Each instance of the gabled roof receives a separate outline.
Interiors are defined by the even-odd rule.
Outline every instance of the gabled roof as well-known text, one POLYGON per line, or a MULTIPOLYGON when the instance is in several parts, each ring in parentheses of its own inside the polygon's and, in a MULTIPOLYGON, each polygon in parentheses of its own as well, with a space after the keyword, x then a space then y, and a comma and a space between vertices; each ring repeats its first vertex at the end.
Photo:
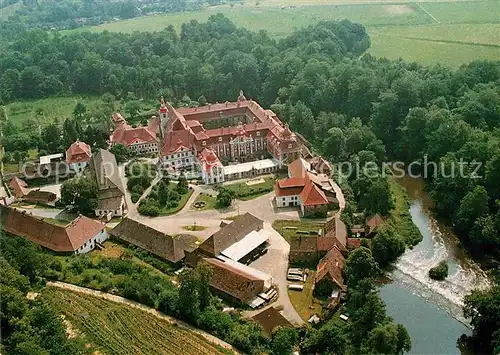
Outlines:
POLYGON ((0 219, 2 223, 2 227, 6 232, 17 236, 24 237, 48 249, 58 252, 72 252, 77 250, 105 228, 104 224, 86 217, 80 216, 65 226, 57 225, 46 222, 41 218, 33 216, 25 212, 4 206, 0 206, 0 219))
POLYGON ((110 152, 101 148, 97 153, 92 156, 87 168, 97 185, 99 192, 99 198, 103 198, 116 197, 117 194, 113 193, 113 190, 117 191, 119 196, 125 194, 121 178, 120 178, 118 166, 114 155, 110 152))
POLYGON ((302 158, 300 157, 298 158, 288 165, 288 170, 290 177, 297 177, 302 178, 306 177, 306 172, 310 170, 310 164, 302 158))
POLYGON ((263 224, 263 221, 249 213, 244 214, 239 216, 230 223, 222 228, 207 239, 200 245, 199 249, 207 253, 212 256, 217 256, 221 252, 242 239, 252 231, 262 228, 263 224))
POLYGON ((194 244, 195 237, 179 236, 172 236, 134 220, 125 218, 114 228, 109 233, 113 236, 119 238, 129 243, 137 246, 153 254, 171 262, 175 263, 183 259, 185 250, 191 251, 195 249, 194 244))
POLYGON ((269 307, 251 318, 261 325, 265 332, 270 335, 275 328, 279 326, 293 328, 293 326, 277 309, 273 307, 269 307))
POLYGON ((188 129, 170 131, 166 134, 165 139, 164 145, 161 153, 165 156, 176 152, 185 147, 187 150, 191 150, 194 148, 195 138, 194 134, 188 129))
POLYGON ((10 180, 9 185, 12 190, 13 194, 16 198, 20 198, 28 194, 29 192, 28 186, 26 182, 18 177, 14 177, 10 180))
POLYGON ((302 185, 298 187, 280 188, 278 183, 277 182, 274 186, 275 196, 279 197, 288 196, 299 196, 303 189, 302 185))
POLYGON ((286 178, 278 180, 277 182, 280 188, 300 187, 304 187, 306 183, 306 179, 302 177, 294 177, 290 178, 286 178))
POLYGON ((343 247, 345 249, 347 242, 347 228, 344 222, 339 218, 341 217, 337 216, 329 221, 325 224, 325 237, 336 238, 343 247))
POLYGON ((323 205, 328 204, 328 200, 324 192, 320 189, 314 184, 309 179, 305 186, 300 195, 300 197, 303 206, 310 206, 323 205))
POLYGON ((127 147, 133 144, 146 143, 150 143, 157 142, 156 135, 147 128, 142 126, 134 128, 126 125, 120 125, 114 131, 110 138, 110 142, 113 144, 122 144, 127 147))
POLYGON ((320 261, 317 268, 317 272, 315 278, 316 283, 320 281, 326 277, 336 284, 340 289, 344 289, 344 282, 342 274, 342 270, 345 263, 345 259, 340 249, 335 246, 327 252, 327 253, 320 261))
POLYGON ((311 236, 297 236, 290 238, 290 252, 302 252, 307 253, 309 252, 313 253, 317 252, 317 237, 311 236))
POLYGON ((56 201, 57 200, 57 196, 55 193, 47 191, 42 191, 39 189, 35 189, 37 190, 31 190, 28 194, 24 196, 24 200, 29 202, 38 203, 52 203, 56 201))
POLYGON ((368 219, 367 220, 366 224, 368 228, 367 234, 370 234, 377 230, 380 226, 382 226, 385 222, 381 216, 378 213, 368 219))
POLYGON ((78 141, 72 143, 66 151, 66 160, 68 164, 78 163, 83 162, 88 162, 91 157, 91 149, 89 145, 84 142, 78 141))
POLYGON ((235 264, 226 262, 213 258, 205 258, 204 261, 211 267, 213 272, 210 285, 215 289, 229 295, 242 302, 247 302, 254 298, 255 296, 264 291, 264 280, 249 273, 245 272, 244 268, 238 268, 234 266, 235 264))

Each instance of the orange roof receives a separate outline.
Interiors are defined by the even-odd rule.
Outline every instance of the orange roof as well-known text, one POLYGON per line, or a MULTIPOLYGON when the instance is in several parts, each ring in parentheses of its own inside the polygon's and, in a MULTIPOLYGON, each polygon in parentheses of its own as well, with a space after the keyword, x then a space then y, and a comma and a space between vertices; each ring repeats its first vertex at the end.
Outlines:
POLYGON ((278 180, 278 184, 280 188, 299 187, 304 187, 306 183, 306 179, 305 178, 297 177, 293 177, 291 178, 286 178, 278 180))
POLYGON ((300 194, 300 198, 303 206, 311 206, 328 204, 328 200, 323 191, 320 189, 313 183, 308 179, 304 188, 300 194))
POLYGON ((172 131, 168 132, 165 138, 165 142, 163 147, 162 154, 165 156, 174 153, 178 151, 182 148, 185 148, 189 150, 193 149, 194 143, 195 138, 193 134, 190 130, 185 129, 185 130, 172 131))
POLYGON ((72 143, 70 147, 66 151, 66 160, 68 164, 83 162, 88 162, 91 157, 91 149, 89 145, 84 142, 78 141, 72 143))
POLYGON ((204 148, 199 155, 199 159, 201 164, 202 164, 204 171, 208 171, 210 170, 212 166, 217 166, 221 167, 222 165, 220 161, 214 151, 210 149, 204 148))
POLYGON ((302 186, 281 188, 280 187, 278 183, 277 182, 274 186, 275 196, 279 197, 300 195, 301 191, 302 193, 303 188, 302 186))
POLYGON ((327 277, 333 282, 340 288, 343 289, 344 287, 344 282, 342 274, 342 270, 345 263, 345 259, 342 253, 339 248, 335 246, 327 252, 327 253, 320 261, 317 268, 317 272, 315 278, 315 282, 318 282, 324 278, 327 277))
POLYGON ((77 250, 92 238, 103 230, 105 226, 101 223, 83 216, 79 216, 69 224, 65 226, 56 225, 46 222, 41 218, 36 217, 12 208, 1 206, 1 220, 3 227, 6 232, 17 236, 24 237, 48 249, 58 252, 72 252, 77 250))
POLYGON ((307 169, 305 165, 307 163, 304 159, 300 158, 299 158, 294 161, 288 165, 288 169, 290 177, 297 177, 304 178, 306 175, 307 169))
POLYGON ((139 127, 133 128, 127 125, 121 125, 117 127, 110 138, 111 143, 118 144, 122 144, 128 147, 133 144, 142 143, 149 143, 157 141, 155 134, 145 127, 139 127))
POLYGON ((15 177, 10 180, 9 185, 13 191, 13 193, 16 198, 20 198, 23 197, 29 193, 28 186, 26 182, 19 178, 15 177))

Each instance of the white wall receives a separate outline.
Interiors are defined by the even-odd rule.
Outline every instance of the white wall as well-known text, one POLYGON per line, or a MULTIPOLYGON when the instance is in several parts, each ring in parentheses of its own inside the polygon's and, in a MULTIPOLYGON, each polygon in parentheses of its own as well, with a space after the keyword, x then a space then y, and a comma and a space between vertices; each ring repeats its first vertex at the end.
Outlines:
POLYGON ((300 200, 298 195, 294 195, 290 196, 284 196, 276 197, 276 203, 277 207, 288 207, 291 201, 292 202, 296 202, 296 205, 299 206, 300 204, 300 200))
POLYGON ((106 229, 103 229, 103 230, 93 237, 77 250, 76 249, 75 254, 83 254, 88 252, 94 249, 97 242, 101 243, 108 239, 108 235, 106 229))
POLYGON ((120 217, 123 215, 124 205, 124 198, 122 197, 120 208, 121 209, 115 210, 100 210, 96 209, 95 211, 95 215, 98 217, 104 216, 108 214, 109 212, 113 212, 113 217, 120 217))

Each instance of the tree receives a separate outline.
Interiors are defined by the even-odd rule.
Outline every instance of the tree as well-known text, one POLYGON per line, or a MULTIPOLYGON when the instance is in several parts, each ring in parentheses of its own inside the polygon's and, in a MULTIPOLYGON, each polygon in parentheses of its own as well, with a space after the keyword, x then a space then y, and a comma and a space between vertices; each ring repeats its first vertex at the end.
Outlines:
POLYGON ((78 102, 75 107, 73 111, 73 114, 74 118, 80 121, 82 121, 84 118, 85 114, 87 111, 86 105, 81 102, 78 102))
POLYGON ((198 263, 195 269, 195 273, 197 277, 197 290, 199 299, 200 309, 202 311, 208 307, 211 304, 212 296, 210 292, 210 282, 213 274, 213 270, 205 263, 198 263))
POLYGON ((377 262, 382 268, 388 266, 392 262, 396 260, 405 250, 405 244, 402 238, 393 227, 389 226, 383 226, 377 233, 375 237, 372 242, 372 253, 374 258, 377 262))
POLYGON ((200 310, 200 301, 198 291, 198 287, 197 276, 194 270, 187 270, 179 275, 179 295, 178 308, 181 316, 191 321, 195 321, 198 317, 200 310))
POLYGON ((403 354, 411 350, 411 341, 407 331, 401 324, 386 323, 376 327, 369 333, 367 338, 363 342, 362 347, 362 352, 366 354, 403 354))
POLYGON ((220 188, 218 193, 216 197, 216 203, 218 207, 225 208, 229 207, 232 203, 235 198, 235 192, 232 190, 224 188, 220 188))
POLYGON ((89 214, 94 211, 97 206, 97 198, 98 192, 97 187, 93 181, 90 178, 81 176, 77 176, 77 177, 64 181, 61 187, 61 205, 68 206, 75 212, 83 214, 89 214))
POLYGON ((184 174, 181 174, 178 180, 177 186, 176 187, 176 191, 181 195, 188 193, 189 189, 187 180, 184 174))
POLYGON ((345 273, 347 276, 347 286, 354 288, 360 284, 363 279, 374 279, 380 275, 380 270, 378 265, 371 253, 370 250, 364 247, 361 247, 350 253, 345 265, 345 273))
POLYGON ((43 128, 41 135, 40 141, 39 148, 46 150, 49 154, 54 153, 58 153, 63 150, 62 134, 56 121, 43 128))
POLYGON ((118 163, 122 163, 126 161, 129 157, 129 153, 126 147, 122 144, 113 144, 109 150, 115 157, 118 163))
POLYGON ((489 198, 486 189, 480 185, 476 185, 473 190, 467 193, 460 202, 460 206, 458 209, 456 216, 456 228, 461 232, 465 233, 473 226, 475 221, 487 213, 489 209, 488 206, 488 202, 489 198))
POLYGON ((294 346, 298 343, 299 337, 296 329, 287 327, 281 327, 281 326, 274 329, 272 333, 271 348, 273 354, 278 355, 292 354, 294 346))
POLYGON ((500 286, 496 285, 490 289, 482 291, 476 289, 470 294, 465 297, 463 312, 465 317, 471 320, 471 324, 474 329, 472 340, 477 353, 498 353, 500 350, 500 286))
POLYGON ((342 329, 331 320, 318 330, 314 329, 308 329, 306 338, 302 342, 300 345, 300 354, 306 354, 335 353, 335 354, 342 355, 346 353, 347 349, 347 338, 342 329))

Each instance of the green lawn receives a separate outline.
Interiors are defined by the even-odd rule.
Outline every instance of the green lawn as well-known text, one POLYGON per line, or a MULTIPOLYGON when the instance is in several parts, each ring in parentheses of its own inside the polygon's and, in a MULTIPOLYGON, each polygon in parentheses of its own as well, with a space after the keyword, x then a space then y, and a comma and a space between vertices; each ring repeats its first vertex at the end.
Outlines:
MULTIPOLYGON (((234 191, 237 199, 247 201, 245 200, 250 200, 266 194, 273 191, 275 181, 274 177, 263 177, 264 181, 265 182, 252 185, 247 185, 247 182, 242 182, 224 185, 222 186, 227 189, 234 191)), ((259 177, 255 178, 259 180, 259 177)))
POLYGON ((183 209, 183 208, 186 204, 193 193, 193 189, 190 189, 188 193, 183 195, 181 195, 181 198, 177 207, 164 208, 160 213, 160 216, 165 216, 174 214, 178 212, 183 209))
POLYGON ((18 101, 10 103, 5 106, 8 117, 13 122, 21 124, 30 119, 35 119, 35 112, 41 109, 40 124, 43 125, 56 119, 62 124, 65 118, 71 117, 75 106, 77 102, 81 102, 87 106, 87 110, 91 110, 94 105, 100 102, 99 98, 81 98, 74 96, 76 97, 55 97, 31 101, 18 101))
POLYGON ((306 281, 303 285, 304 285, 304 289, 302 291, 294 290, 287 290, 290 300, 290 301, 297 312, 302 319, 307 322, 310 317, 315 314, 319 316, 321 315, 322 311, 321 301, 315 298, 313 294, 314 284, 315 271, 310 270, 309 274, 306 281))
POLYGON ((206 21, 210 15, 220 12, 229 18, 237 25, 253 30, 267 30, 270 35, 277 38, 287 36, 295 29, 304 27, 322 20, 331 20, 346 19, 363 24, 367 29, 372 41, 371 47, 368 52, 378 57, 399 58, 426 63, 435 63, 440 62, 455 68, 474 59, 487 59, 494 60, 500 58, 500 0, 466 1, 433 1, 413 3, 390 0, 358 0, 261 0, 258 8, 253 1, 231 7, 227 5, 206 8, 199 11, 150 16, 114 22, 88 28, 79 29, 75 31, 101 31, 105 30, 126 32, 141 31, 156 31, 172 25, 179 30, 182 24, 191 20, 206 21))
POLYGON ((320 230, 323 231, 324 223, 321 223, 308 220, 277 220, 273 222, 272 227, 277 231, 288 241, 289 241, 291 237, 300 236, 315 236, 318 234, 310 234, 307 232, 316 232, 320 230), (300 233, 304 231, 306 233, 300 233))
POLYGON ((216 207, 216 198, 213 196, 209 194, 201 192, 191 206, 191 208, 197 211, 201 211, 215 209, 216 207), (195 208, 194 205, 197 202, 204 202, 206 205, 200 208, 195 208))

